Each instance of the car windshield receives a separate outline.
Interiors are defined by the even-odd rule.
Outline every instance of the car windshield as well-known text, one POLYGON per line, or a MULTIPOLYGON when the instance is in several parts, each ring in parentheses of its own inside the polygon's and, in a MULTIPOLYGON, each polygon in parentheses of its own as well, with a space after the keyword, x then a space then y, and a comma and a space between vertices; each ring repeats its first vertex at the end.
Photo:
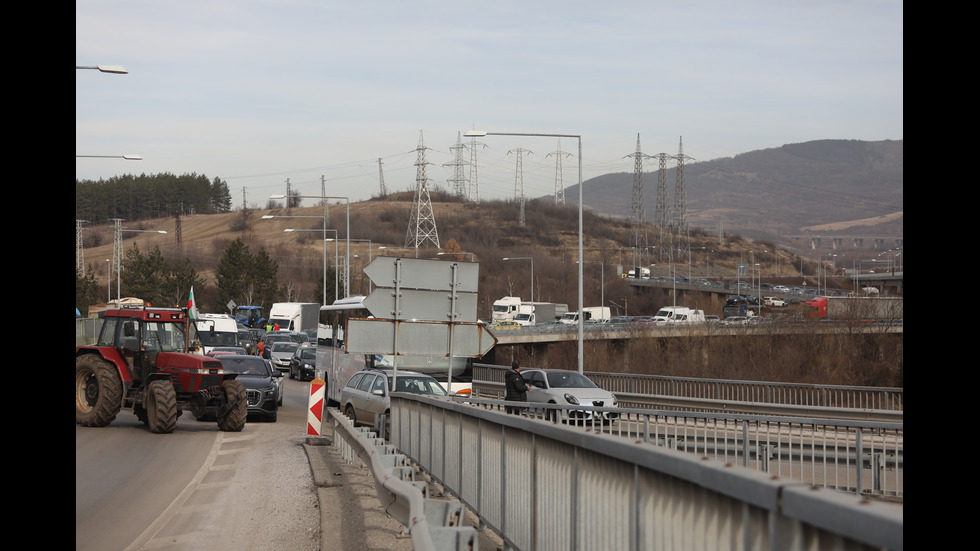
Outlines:
POLYGON ((295 352, 298 347, 298 344, 289 342, 275 342, 272 348, 272 352, 286 352, 291 353, 295 352))
POLYGON ((551 372, 547 375, 550 388, 596 388, 595 384, 585 376, 576 372, 551 372))
POLYGON ((301 359, 308 360, 312 360, 316 358, 316 350, 313 348, 305 348, 301 350, 300 355, 301 359))
MULTIPOLYGON (((423 376, 399 375, 397 381, 397 387, 396 391, 420 394, 437 395, 444 396, 448 394, 443 387, 433 377, 423 376)), ((392 386, 392 377, 388 376, 388 383, 390 389, 392 386)))
POLYGON ((253 357, 236 357, 232 358, 224 357, 219 357, 225 369, 242 375, 261 376, 269 376, 270 372, 266 363, 262 358, 257 356, 253 357))

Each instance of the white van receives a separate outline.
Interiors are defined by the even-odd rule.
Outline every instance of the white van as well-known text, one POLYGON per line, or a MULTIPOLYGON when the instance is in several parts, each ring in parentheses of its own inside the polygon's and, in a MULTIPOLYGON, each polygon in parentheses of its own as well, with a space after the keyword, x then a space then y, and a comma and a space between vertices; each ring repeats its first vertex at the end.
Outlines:
POLYGON ((235 347, 240 346, 238 339, 238 326, 236 321, 233 317, 223 314, 212 314, 206 313, 201 315, 196 321, 198 333, 203 345, 205 355, 215 347, 219 347, 230 346, 235 347))

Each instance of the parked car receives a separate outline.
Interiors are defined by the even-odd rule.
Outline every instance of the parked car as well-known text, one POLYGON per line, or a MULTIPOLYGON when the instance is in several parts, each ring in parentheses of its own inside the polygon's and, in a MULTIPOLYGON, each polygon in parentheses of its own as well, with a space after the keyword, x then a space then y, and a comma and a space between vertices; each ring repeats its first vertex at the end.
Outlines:
POLYGON ((785 301, 778 297, 765 297, 763 300, 763 304, 766 306, 771 306, 780 307, 786 305, 785 301))
MULTIPOLYGON (((597 386, 589 379, 576 371, 556 369, 526 369, 521 371, 523 378, 532 387, 527 393, 527 401, 531 402, 567 405, 580 405, 610 408, 618 407, 617 399, 612 393, 597 386)), ((611 422, 619 417, 619 413, 589 410, 548 410, 547 418, 565 421, 581 421, 598 420, 602 422, 611 422)))
MULTIPOLYGON (((344 413, 355 424, 373 424, 374 416, 380 414, 388 414, 390 410, 390 395, 394 374, 394 370, 365 369, 354 374, 341 392, 341 408, 344 413)), ((437 380, 428 375, 411 371, 398 370, 396 391, 435 396, 448 396, 447 391, 437 380)))
POLYGON ((290 341, 273 342, 272 345, 269 358, 275 368, 284 373, 288 373, 291 359, 298 348, 300 344, 290 341))
POLYGON ((627 325, 631 324, 635 319, 631 316, 616 316, 608 319, 605 323, 610 324, 615 324, 620 326, 627 325))
POLYGON ((289 379, 297 379, 301 381, 308 380, 312 381, 316 376, 316 346, 305 345, 297 347, 289 363, 289 379))
POLYGON ((515 321, 508 320, 504 320, 496 323, 490 326, 491 331, 518 330, 524 326, 515 321))
MULTIPOLYGON (((245 386, 248 403, 248 415, 261 417, 271 422, 277 421, 278 406, 281 402, 281 385, 277 384, 275 370, 269 361, 254 355, 226 355, 217 357, 221 362, 224 369, 238 373, 236 380, 240 381, 245 386)), ((199 421, 206 420, 202 417, 197 417, 199 421)))
POLYGON ((292 342, 289 336, 288 332, 274 332, 272 333, 267 333, 263 340, 264 344, 264 348, 263 357, 266 359, 271 359, 271 350, 275 342, 292 342))
POLYGON ((247 350, 242 347, 213 347, 208 355, 213 355, 216 353, 220 353, 236 355, 244 355, 248 354, 247 350))
POLYGON ((705 323, 712 324, 717 324, 721 322, 721 318, 719 316, 715 315, 706 315, 705 318, 705 323))

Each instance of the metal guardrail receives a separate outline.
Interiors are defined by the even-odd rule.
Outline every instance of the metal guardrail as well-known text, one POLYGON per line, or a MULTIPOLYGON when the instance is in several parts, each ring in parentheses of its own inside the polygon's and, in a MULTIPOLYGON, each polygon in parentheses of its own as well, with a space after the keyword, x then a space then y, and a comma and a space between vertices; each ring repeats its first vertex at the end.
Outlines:
POLYGON ((396 393, 391 399, 391 436, 394 445, 476 513, 484 523, 500 534, 508 547, 527 550, 690 549, 767 550, 833 548, 864 550, 903 550, 903 509, 895 505, 868 501, 854 495, 824 489, 741 467, 730 461, 719 461, 630 439, 547 422, 528 416, 505 415, 502 402, 478 405, 396 393))
POLYGON ((406 458, 367 428, 353 426, 350 420, 331 407, 327 411, 334 421, 334 432, 333 443, 350 464, 357 458, 367 466, 374 477, 377 495, 385 511, 403 525, 411 536, 413 551, 474 550, 478 544, 476 528, 462 525, 465 510, 462 504, 441 500, 431 500, 427 498, 427 482, 414 482, 414 468, 408 465, 406 458))
MULTIPOLYGON (((716 401, 722 403, 743 403, 860 410, 876 410, 898 412, 903 410, 903 388, 804 384, 758 381, 692 378, 598 372, 584 372, 586 376, 600 387, 615 394, 623 406, 630 407, 661 407, 667 404, 655 398, 686 398, 716 401)), ((503 398, 504 373, 510 368, 487 364, 474 364, 472 380, 474 396, 492 398, 503 398)), ((826 412, 820 415, 831 416, 826 412)))

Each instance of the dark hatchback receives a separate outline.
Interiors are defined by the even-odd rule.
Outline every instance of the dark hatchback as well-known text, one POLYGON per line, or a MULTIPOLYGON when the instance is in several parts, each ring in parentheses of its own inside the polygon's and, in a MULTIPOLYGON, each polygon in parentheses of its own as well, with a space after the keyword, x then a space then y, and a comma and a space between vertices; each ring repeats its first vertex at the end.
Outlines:
POLYGON ((254 355, 225 355, 217 357, 221 362, 225 370, 232 371, 238 373, 237 380, 242 382, 246 390, 248 402, 248 415, 263 418, 268 421, 273 422, 277 421, 279 395, 278 388, 274 375, 274 369, 270 361, 254 355))
POLYGON ((302 381, 308 380, 312 381, 316 375, 316 346, 299 346, 296 350, 290 360, 289 365, 289 379, 298 379, 302 381))

